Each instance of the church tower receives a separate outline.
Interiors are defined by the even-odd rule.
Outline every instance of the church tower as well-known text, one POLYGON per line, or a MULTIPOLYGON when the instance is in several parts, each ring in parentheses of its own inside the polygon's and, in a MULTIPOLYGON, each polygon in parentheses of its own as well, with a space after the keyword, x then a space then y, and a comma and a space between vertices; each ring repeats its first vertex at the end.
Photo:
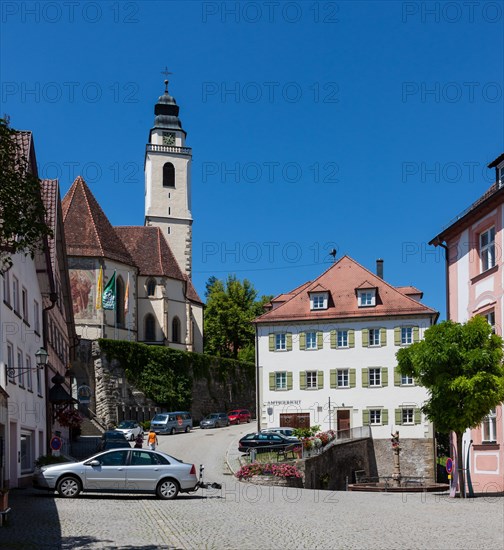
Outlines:
POLYGON ((168 80, 165 80, 165 92, 159 98, 154 110, 155 116, 154 125, 149 134, 149 141, 146 146, 145 165, 145 225, 160 227, 183 273, 191 277, 192 249, 191 180, 191 165, 192 155, 191 148, 185 146, 186 134, 178 117, 179 108, 175 100, 168 92, 168 80))

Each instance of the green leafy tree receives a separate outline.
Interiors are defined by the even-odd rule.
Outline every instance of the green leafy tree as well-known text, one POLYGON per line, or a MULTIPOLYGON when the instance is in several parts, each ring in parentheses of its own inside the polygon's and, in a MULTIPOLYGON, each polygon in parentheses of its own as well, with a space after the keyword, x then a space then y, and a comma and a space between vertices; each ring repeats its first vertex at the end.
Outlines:
POLYGON ((244 278, 243 283, 230 274, 225 282, 214 277, 210 278, 206 286, 207 303, 205 313, 204 331, 205 337, 205 353, 230 358, 253 362, 255 351, 255 330, 251 321, 263 312, 262 306, 272 298, 264 296, 257 301, 257 292, 250 281, 244 278))
POLYGON ((490 410, 504 401, 503 338, 492 333, 492 328, 482 316, 475 316, 464 324, 447 321, 433 326, 426 330, 424 340, 402 349, 397 353, 398 367, 402 374, 414 377, 418 383, 428 389, 429 398, 422 408, 428 419, 433 422, 437 430, 442 433, 455 432, 457 441, 458 468, 460 473, 460 487, 465 488, 462 466, 462 437, 466 429, 478 427, 490 410))
POLYGON ((41 195, 40 180, 29 172, 28 161, 14 136, 16 131, 10 128, 7 120, 0 118, 0 271, 8 269, 12 264, 12 254, 21 253, 34 257, 36 251, 43 248, 45 236, 50 236, 51 232, 45 221, 45 210, 41 195))

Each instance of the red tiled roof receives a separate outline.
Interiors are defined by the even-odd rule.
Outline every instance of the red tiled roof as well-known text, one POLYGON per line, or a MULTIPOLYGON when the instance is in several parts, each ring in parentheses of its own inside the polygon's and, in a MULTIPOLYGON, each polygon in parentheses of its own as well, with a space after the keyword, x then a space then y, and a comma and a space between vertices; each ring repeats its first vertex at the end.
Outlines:
POLYGON ((84 180, 79 175, 74 182, 62 201, 63 217, 68 256, 77 256, 105 257, 123 263, 133 265, 133 260, 121 241, 84 180))
POLYGON ((34 146, 32 132, 30 131, 20 131, 16 130, 12 135, 16 143, 18 152, 28 164, 28 172, 38 178, 38 173, 35 155, 35 151, 34 146))
POLYGON ((187 283, 186 292, 186 296, 190 301, 202 304, 203 303, 200 298, 192 283, 191 279, 186 275, 184 273, 184 277, 187 283))
POLYGON ((121 226, 115 228, 116 233, 126 249, 128 249, 135 264, 139 269, 139 275, 148 276, 165 276, 180 280, 184 280, 183 275, 171 250, 159 227, 151 226, 121 226))
POLYGON ((404 294, 409 296, 412 295, 418 295, 423 296, 423 292, 415 287, 411 286, 396 286, 395 288, 400 292, 404 294))
POLYGON ((261 323, 287 321, 309 321, 340 318, 369 318, 393 315, 407 315, 424 314, 437 316, 438 312, 407 296, 349 257, 344 256, 334 264, 314 281, 298 287, 297 292, 287 301, 257 318, 254 322, 261 323), (328 309, 314 311, 310 310, 310 304, 309 291, 319 285, 327 288, 330 294, 328 309), (355 290, 365 282, 377 290, 377 303, 375 307, 359 308, 356 296, 355 290))
POLYGON ((53 233, 53 237, 48 237, 48 242, 53 272, 55 269, 55 249, 56 223, 59 188, 58 180, 52 180, 45 179, 40 180, 42 197, 44 205, 46 211, 45 218, 46 223, 53 233))

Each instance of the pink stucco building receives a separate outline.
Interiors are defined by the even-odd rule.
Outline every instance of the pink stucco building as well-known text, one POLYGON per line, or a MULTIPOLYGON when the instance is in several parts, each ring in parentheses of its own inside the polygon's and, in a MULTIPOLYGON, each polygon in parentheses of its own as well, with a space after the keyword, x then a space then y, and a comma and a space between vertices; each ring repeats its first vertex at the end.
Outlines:
MULTIPOLYGON (((475 202, 446 227, 446 228, 429 243, 446 249, 447 297, 447 318, 457 322, 464 322, 476 315, 484 316, 493 327, 497 334, 504 336, 504 260, 503 256, 504 240, 504 153, 488 165, 490 169, 495 168, 496 174, 495 183, 475 202)), ((469 469, 474 492, 479 493, 504 492, 504 426, 502 417, 503 405, 489 412, 481 426, 467 431, 464 437, 465 456, 469 455, 469 469)))

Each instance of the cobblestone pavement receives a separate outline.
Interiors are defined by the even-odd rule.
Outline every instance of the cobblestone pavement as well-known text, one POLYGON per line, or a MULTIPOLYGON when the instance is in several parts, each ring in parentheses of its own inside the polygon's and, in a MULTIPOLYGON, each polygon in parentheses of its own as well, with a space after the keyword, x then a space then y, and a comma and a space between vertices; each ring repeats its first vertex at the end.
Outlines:
MULTIPOLYGON (((260 486, 238 482, 226 472, 225 460, 208 469, 213 477, 206 480, 223 482, 222 490, 202 490, 190 495, 182 495, 174 501, 159 501, 154 496, 110 495, 83 495, 76 499, 66 499, 30 489, 11 490, 10 501, 12 512, 7 525, 0 529, 0 546, 1 550, 62 549, 210 549, 363 549, 470 549, 501 550, 504 546, 504 498, 490 497, 463 500, 430 494, 384 494, 316 491, 300 489, 260 486)), ((215 449, 222 448, 222 442, 228 446, 227 458, 231 465, 237 466, 236 439, 244 430, 236 428, 207 434, 197 433, 162 439, 160 447, 191 446, 198 441, 209 441, 215 449)), ((194 446, 205 449, 205 444, 194 446)))

